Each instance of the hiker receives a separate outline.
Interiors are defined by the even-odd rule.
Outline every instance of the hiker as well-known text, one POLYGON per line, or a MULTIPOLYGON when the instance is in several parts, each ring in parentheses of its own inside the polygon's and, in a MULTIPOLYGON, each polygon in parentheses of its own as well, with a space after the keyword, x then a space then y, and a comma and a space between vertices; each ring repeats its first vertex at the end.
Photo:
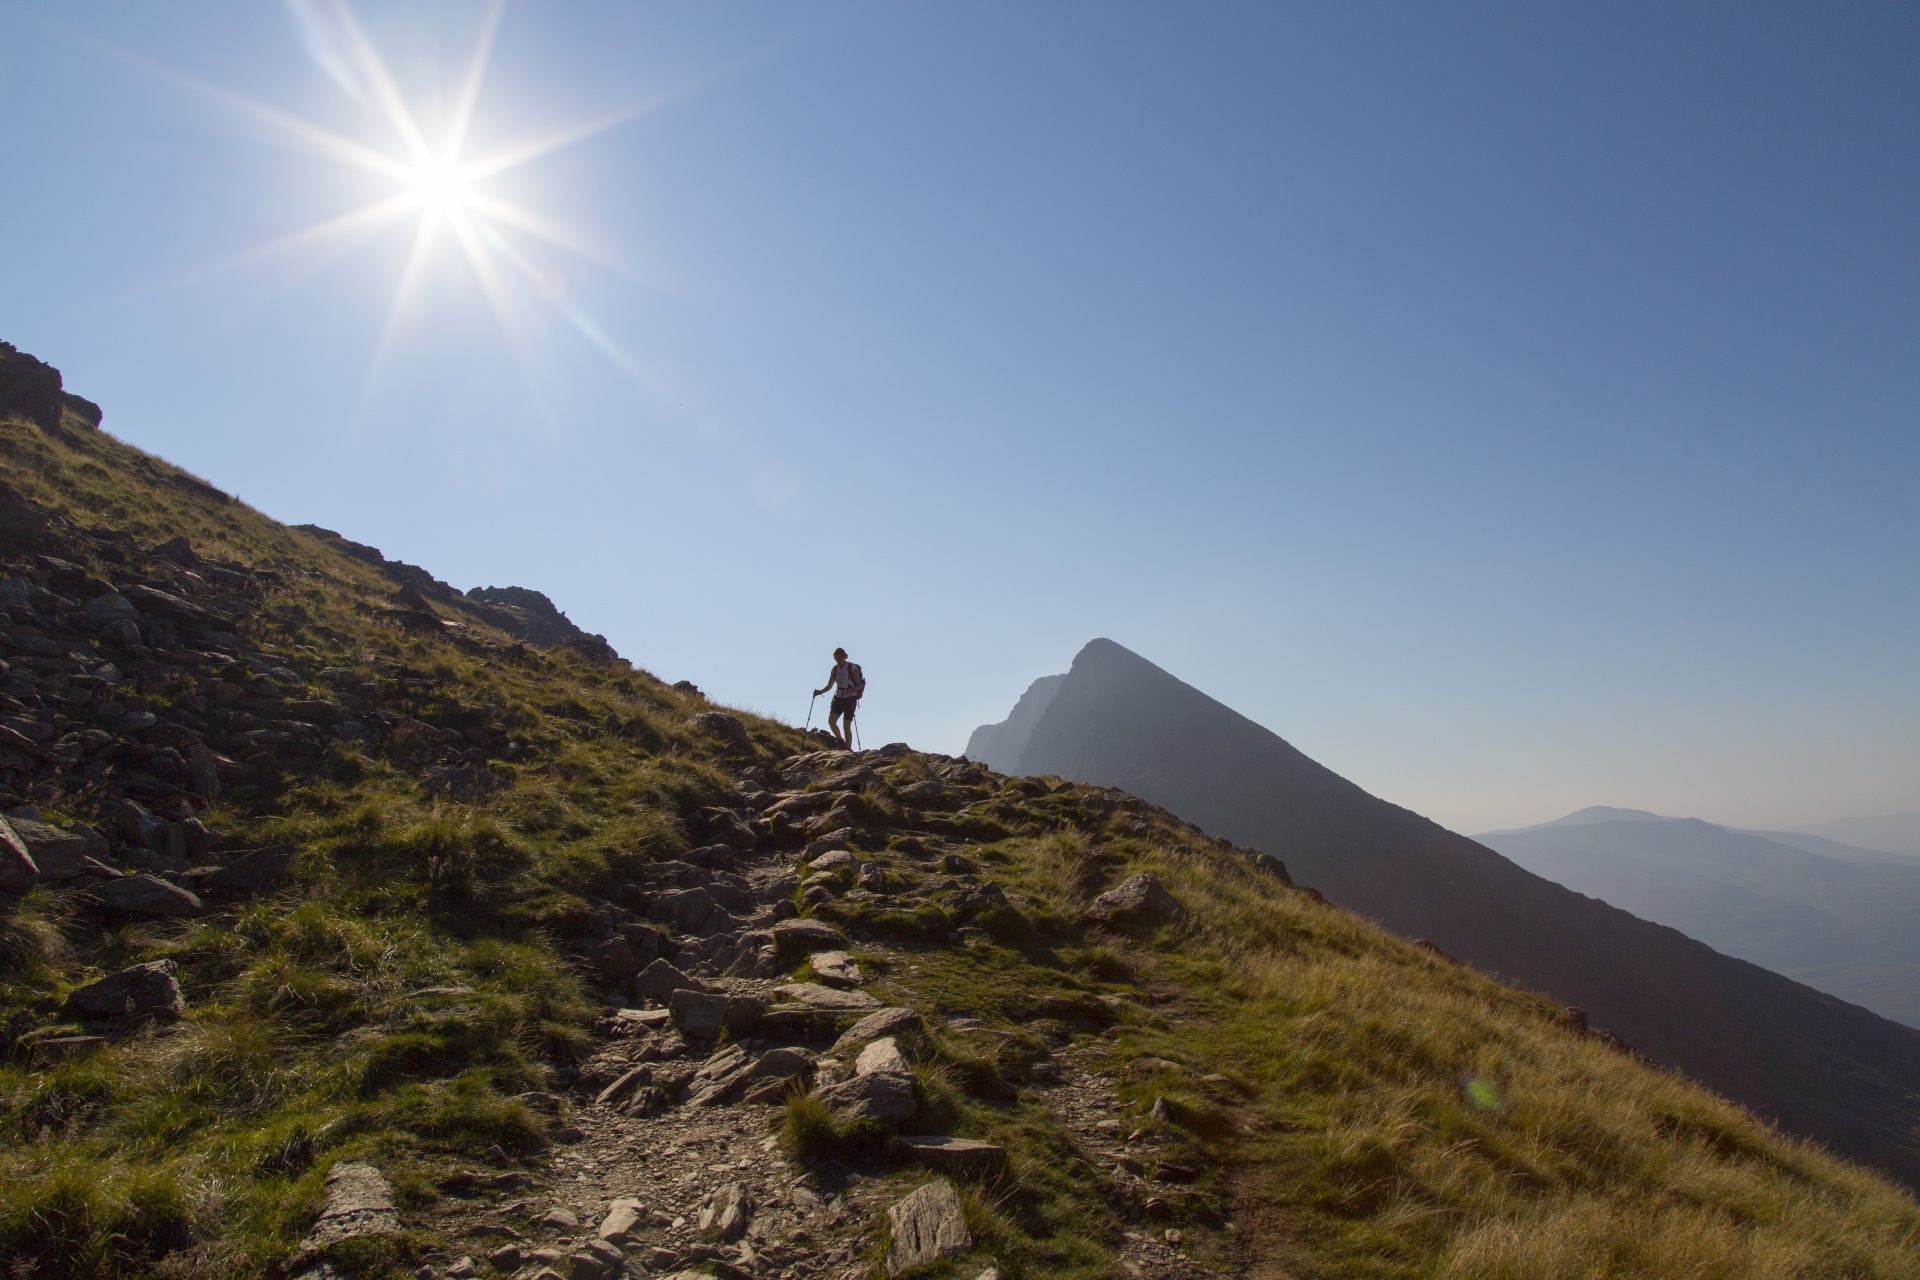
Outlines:
POLYGON ((829 731, 844 749, 852 750, 852 732, 857 702, 864 695, 865 683, 861 667, 849 661, 845 648, 837 648, 832 652, 836 663, 830 672, 827 684, 813 693, 816 697, 830 688, 834 690, 828 719, 829 731))

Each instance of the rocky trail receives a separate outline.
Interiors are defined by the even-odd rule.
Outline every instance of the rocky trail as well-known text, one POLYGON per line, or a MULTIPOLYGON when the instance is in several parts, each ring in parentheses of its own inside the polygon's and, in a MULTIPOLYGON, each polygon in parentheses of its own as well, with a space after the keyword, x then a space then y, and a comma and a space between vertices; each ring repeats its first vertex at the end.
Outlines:
MULTIPOLYGON (((902 946, 796 914, 794 900, 912 907, 933 895, 1001 901, 999 888, 974 873, 968 841, 920 831, 886 852, 854 853, 846 806, 888 766, 913 754, 898 746, 860 755, 829 750, 746 772, 739 814, 821 809, 807 828, 829 828, 796 851, 742 852, 714 844, 652 869, 650 882, 629 898, 639 909, 612 909, 596 954, 618 1004, 597 1024, 595 1052, 578 1067, 566 1092, 525 1098, 555 1116, 562 1147, 539 1167, 522 1172, 477 1171, 452 1181, 432 1218, 412 1225, 448 1242, 420 1276, 512 1275, 521 1280, 607 1280, 625 1273, 790 1279, 895 1273, 953 1256, 972 1261, 967 1277, 999 1275, 996 1260, 978 1250, 953 1184, 996 1198, 1018 1194, 1018 1177, 1000 1146, 926 1131, 914 1069, 925 1053, 927 1031, 988 1041, 1007 1034, 964 1012, 938 1016, 915 999, 917 961, 949 947, 987 946, 984 931, 969 926, 941 941, 902 946), (789 1097, 810 1092, 841 1122, 885 1135, 856 1154, 797 1151, 787 1124, 789 1097)), ((1118 1214, 1110 1242, 1119 1274, 1178 1278, 1236 1274, 1236 1267, 1194 1262, 1181 1229, 1164 1226, 1176 1187, 1199 1172, 1159 1162, 1155 1127, 1118 1100, 1114 1028, 1070 1034, 1054 1028, 1056 1048, 1031 1065, 1021 1098, 1039 1105, 1084 1166, 1110 1182, 1118 1214)), ((1110 892, 1099 906, 1120 912, 1177 910, 1150 882, 1110 892)), ((915 757, 964 781, 980 771, 964 761, 915 757)))

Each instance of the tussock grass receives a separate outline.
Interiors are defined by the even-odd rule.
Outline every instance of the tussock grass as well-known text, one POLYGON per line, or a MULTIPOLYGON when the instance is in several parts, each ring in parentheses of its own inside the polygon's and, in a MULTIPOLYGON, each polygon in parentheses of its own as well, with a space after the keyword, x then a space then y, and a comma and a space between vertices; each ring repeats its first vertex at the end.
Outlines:
MULTIPOLYGON (((1141 1110, 1164 1095, 1195 1151, 1211 1162, 1262 1169, 1263 1195, 1288 1215, 1302 1254, 1328 1275, 1481 1277, 1920 1276, 1920 1209, 1906 1192, 1754 1119, 1739 1106, 1564 1027, 1558 1006, 1421 951, 1208 851, 1163 838, 1131 844, 1115 876, 1143 869, 1161 877, 1190 910, 1189 920, 1128 960, 1180 992, 1202 1016, 1173 1026, 1148 1015, 1131 1020, 1118 1039, 1123 1053, 1183 1060, 1192 1074, 1227 1072, 1230 1085, 1212 1100, 1167 1071, 1123 1082, 1120 1094, 1141 1110)), ((1035 850, 1033 890, 1067 904, 1058 879, 1090 856, 1079 840, 1056 839, 1035 850)))

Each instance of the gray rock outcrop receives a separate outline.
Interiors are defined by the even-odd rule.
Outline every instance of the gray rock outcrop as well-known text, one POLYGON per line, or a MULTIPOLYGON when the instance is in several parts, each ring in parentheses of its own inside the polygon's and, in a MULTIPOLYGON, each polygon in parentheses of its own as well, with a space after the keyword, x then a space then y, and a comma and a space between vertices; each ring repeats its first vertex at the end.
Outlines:
POLYGON ((843 1125, 866 1123, 892 1128, 909 1119, 917 1112, 913 1076, 895 1072, 876 1072, 852 1077, 845 1081, 816 1090, 815 1096, 828 1107, 836 1121, 843 1125))
POLYGON ((837 947, 845 942, 845 938, 837 929, 823 921, 807 918, 796 918, 775 923, 771 932, 777 960, 784 964, 792 964, 810 953, 837 947))
POLYGON ((1142 873, 1129 877, 1119 885, 1095 898, 1087 913, 1092 918, 1113 928, 1127 930, 1157 927, 1185 917, 1184 909, 1155 876, 1142 873))
POLYGON ((965 1221, 963 1206, 951 1183, 943 1179, 935 1179, 887 1209, 892 1239, 888 1254, 889 1273, 896 1275, 906 1270, 970 1251, 973 1247, 973 1239, 965 1221))
POLYGON ((333 1166, 327 1175, 325 1204, 309 1235, 301 1244, 302 1252, 313 1252, 347 1240, 367 1237, 399 1234, 401 1227, 390 1184, 374 1166, 360 1162, 343 1162, 333 1166))
POLYGON ((838 1038, 832 1048, 833 1053, 838 1054, 865 1042, 883 1037, 904 1035, 923 1030, 924 1023, 919 1012, 903 1007, 886 1007, 864 1016, 838 1038))
POLYGON ((178 981, 178 964, 169 959, 149 962, 128 968, 76 989, 66 998, 65 1007, 69 1013, 86 1019, 131 1021, 153 1018, 172 1019, 184 1011, 184 999, 178 981))
POLYGON ((698 1224, 701 1235, 708 1240, 724 1243, 735 1241, 746 1231, 753 1206, 745 1184, 733 1182, 724 1185, 711 1193, 701 1209, 698 1224))
POLYGON ((4 820, 0 818, 0 895, 17 897, 28 893, 40 879, 39 868, 21 840, 4 820))
POLYGON ((110 913, 132 917, 152 919, 194 917, 205 913, 205 907, 198 895, 144 872, 104 883, 92 891, 101 906, 110 913))

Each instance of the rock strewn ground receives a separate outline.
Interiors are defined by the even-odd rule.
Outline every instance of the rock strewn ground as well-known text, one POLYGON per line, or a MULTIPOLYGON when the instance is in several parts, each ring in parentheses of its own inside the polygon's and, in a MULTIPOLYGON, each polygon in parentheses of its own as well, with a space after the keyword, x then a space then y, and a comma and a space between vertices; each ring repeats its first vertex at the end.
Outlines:
MULTIPOLYGON (((812 1159, 782 1144, 785 1097, 807 1083, 784 1067, 775 1087, 748 1101, 742 1095, 754 1063, 779 1059, 813 1063, 815 1092, 833 1099, 870 1071, 885 1077, 905 1065, 895 1035, 911 1035, 930 1018, 911 1007, 916 957, 979 944, 964 926, 927 943, 902 945, 870 934, 861 925, 791 917, 791 895, 800 884, 826 890, 819 904, 881 903, 897 911, 943 902, 1005 902, 1005 895, 986 894, 967 840, 927 826, 889 825, 891 847, 853 854, 817 848, 810 839, 844 801, 833 800, 808 825, 769 842, 790 847, 709 852, 705 868, 686 862, 646 873, 665 893, 625 908, 634 919, 609 925, 608 936, 624 938, 665 897, 705 889, 733 906, 711 906, 689 934, 669 925, 659 945, 710 1000, 751 1003, 755 1012, 722 1044, 705 1034, 688 1036, 685 1009, 630 993, 639 976, 616 968, 606 975, 632 1005, 602 1019, 598 1050, 581 1069, 563 1104, 571 1141, 530 1188, 517 1185, 446 1204, 434 1228, 456 1242, 455 1253, 528 1278, 544 1267, 579 1276, 600 1265, 586 1249, 610 1219, 624 1266, 633 1272, 690 1269, 721 1276, 760 1275, 782 1280, 869 1275, 886 1212, 927 1175, 916 1171, 907 1143, 881 1160, 812 1159), (849 942, 869 964, 892 974, 865 1003, 899 1002, 867 1014, 809 1003, 813 992, 849 992, 777 979, 813 954, 847 978, 849 942), (748 1207, 738 1237, 701 1226, 730 1194, 748 1207), (879 868, 875 889, 859 887, 864 868, 879 868), (715 915, 724 917, 721 933, 705 931, 715 915), (744 1082, 717 1094, 714 1083, 744 1082)), ((1166 1226, 1172 1189, 1155 1180, 1155 1139, 1118 1103, 1105 1065, 1113 1032, 1073 1033, 1019 1096, 1044 1108, 1085 1162, 1113 1181, 1118 1212, 1109 1239, 1118 1265, 1127 1275, 1189 1277, 1238 1273, 1236 1267, 1196 1263, 1183 1247, 1183 1231, 1166 1226)), ((773 808, 857 772, 884 789, 889 766, 911 757, 892 747, 889 755, 821 752, 743 771, 742 814, 773 808)), ((949 1163, 934 1143, 926 1163, 966 1183, 1001 1175, 1006 1156, 988 1143, 963 1144, 949 1163)), ((959 791, 984 774, 968 762, 913 755, 918 767, 945 772, 959 791)), ((994 1034, 965 1016, 939 1023, 961 1033, 994 1034)))

